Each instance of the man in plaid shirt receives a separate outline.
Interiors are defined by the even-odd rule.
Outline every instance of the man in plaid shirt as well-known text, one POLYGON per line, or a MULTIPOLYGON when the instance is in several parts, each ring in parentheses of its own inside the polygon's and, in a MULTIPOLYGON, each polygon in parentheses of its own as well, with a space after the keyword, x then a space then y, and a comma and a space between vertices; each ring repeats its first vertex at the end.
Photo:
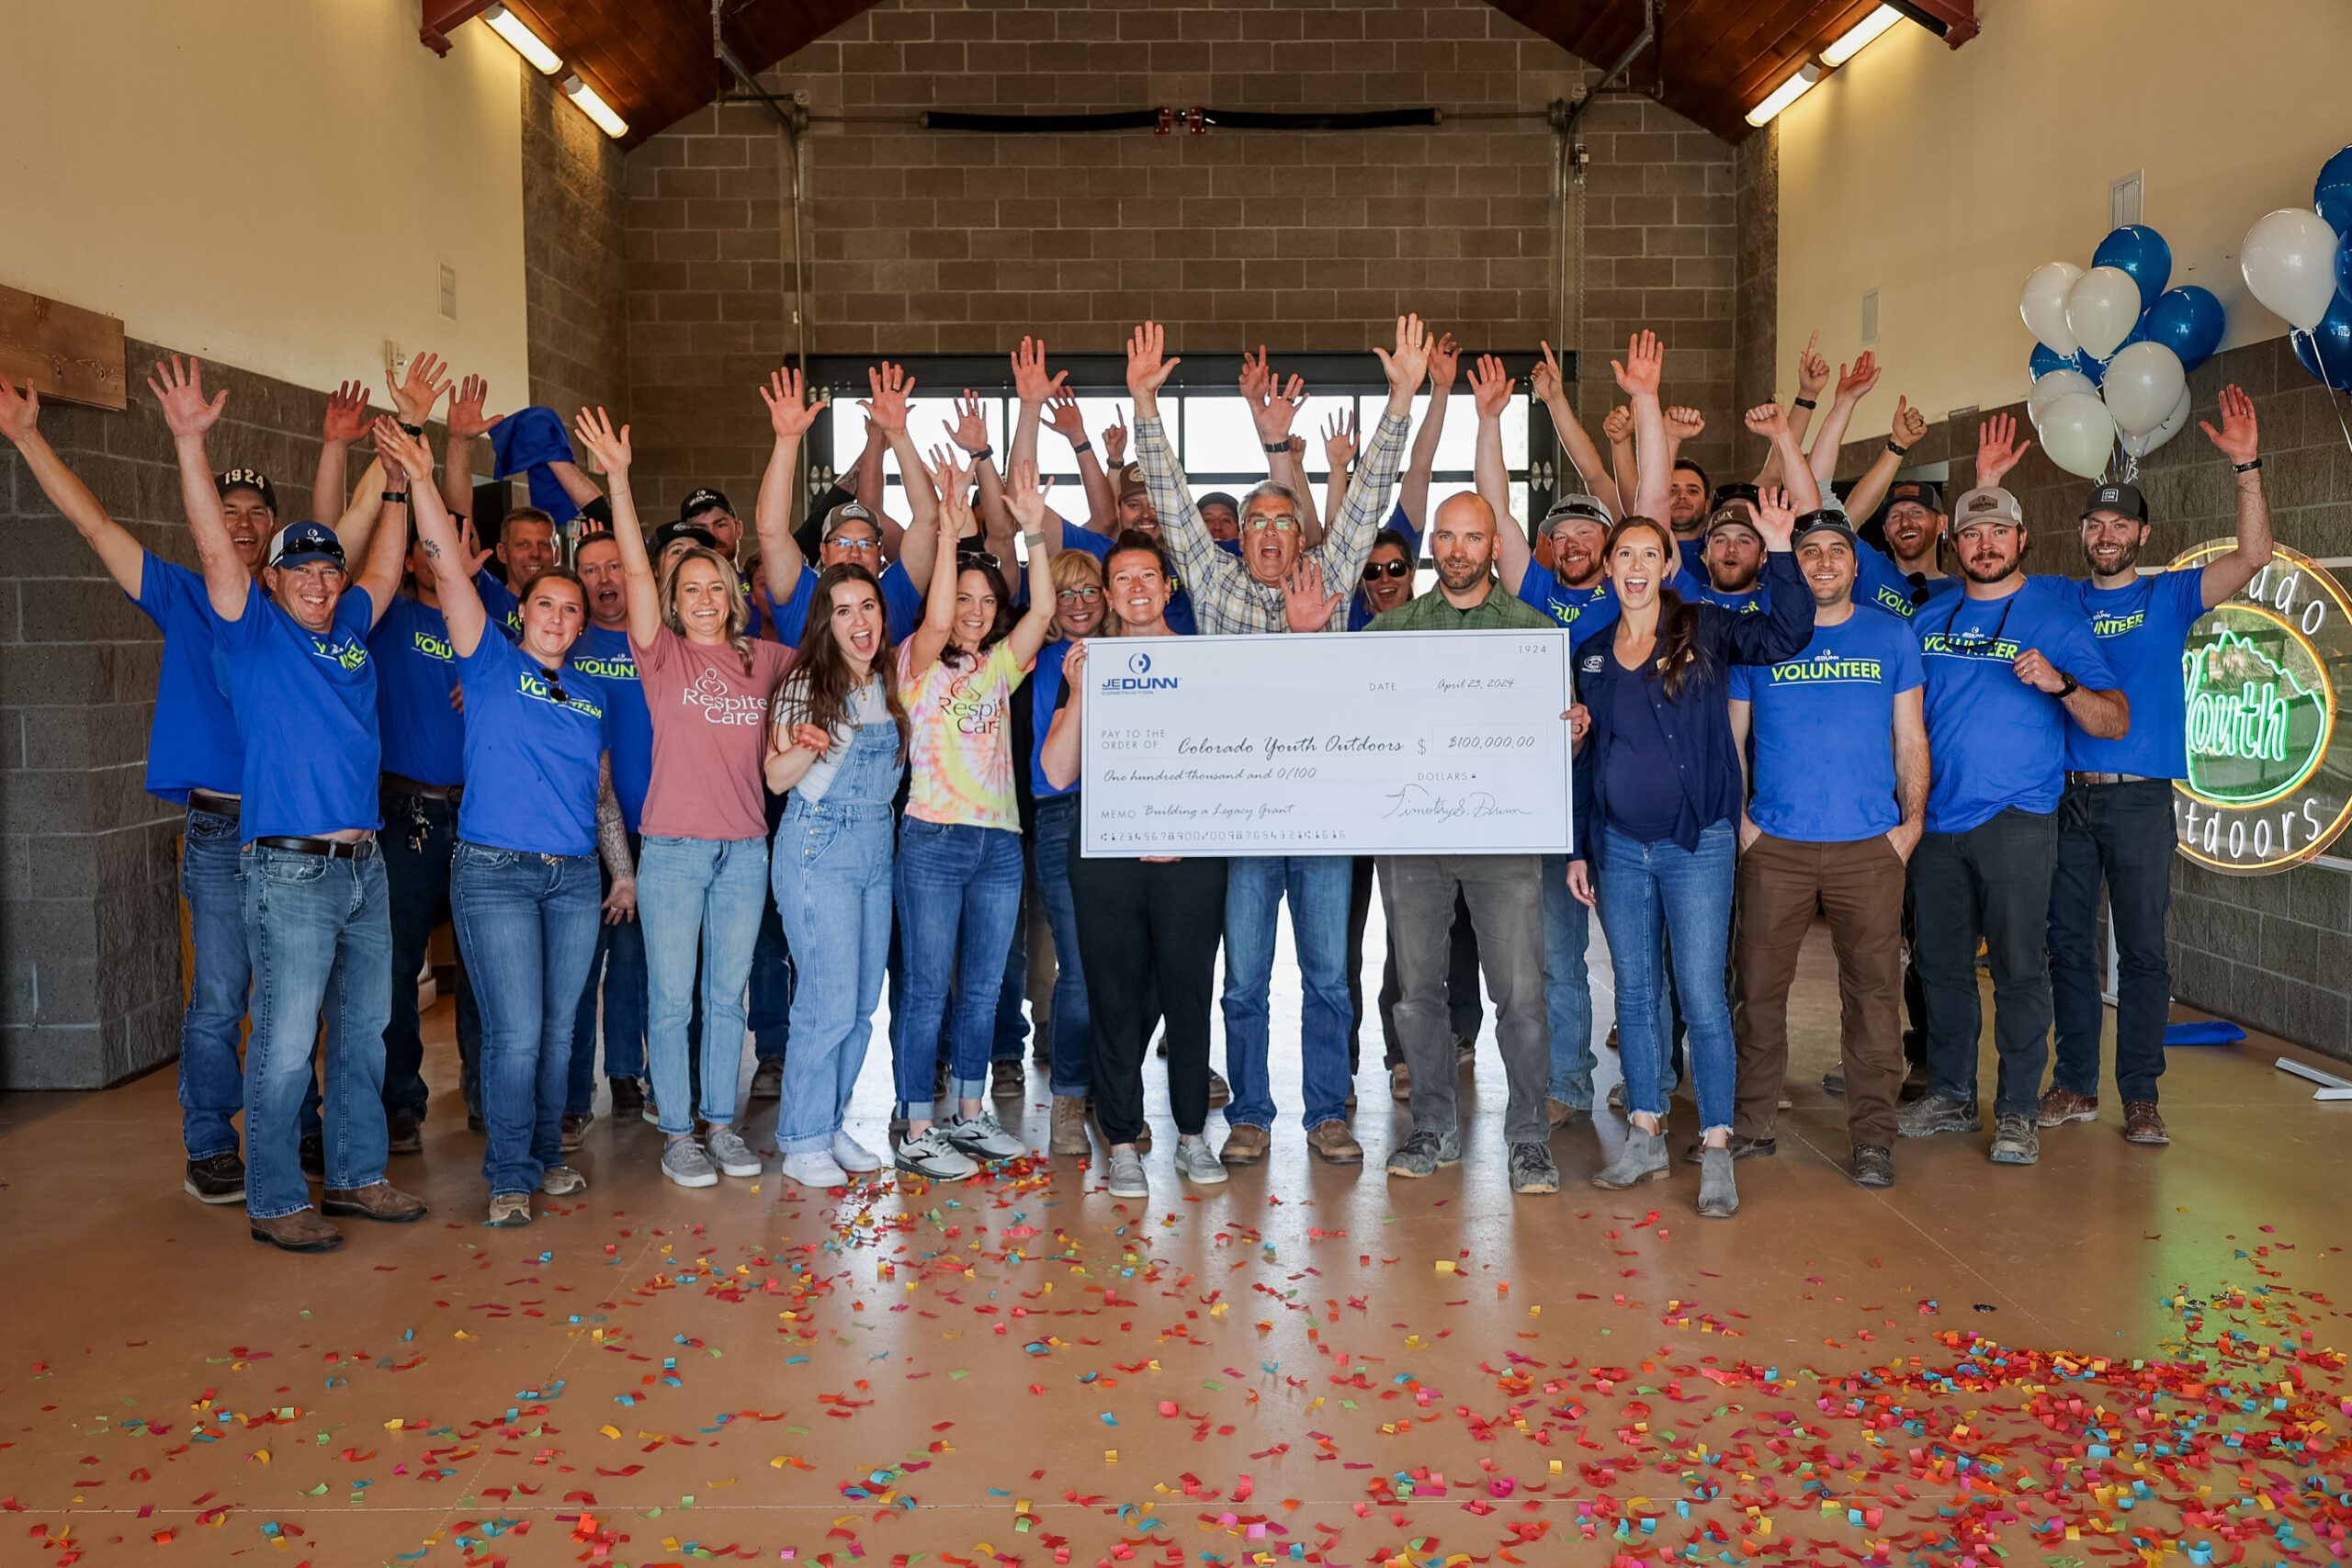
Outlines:
MULTIPOLYGON (((1193 596, 1200 631, 1216 636, 1344 629, 1346 616, 1334 614, 1356 589, 1375 533, 1386 517, 1405 445, 1413 398, 1426 375, 1431 336, 1416 315, 1397 319, 1394 350, 1376 350, 1391 389, 1384 417, 1365 446, 1344 502, 1318 547, 1303 551, 1298 497, 1271 480, 1253 489, 1242 502, 1238 557, 1219 549, 1199 515, 1158 412, 1156 395, 1180 360, 1166 357, 1163 328, 1147 321, 1130 338, 1127 381, 1135 400, 1136 453, 1152 504, 1193 596)), ((1233 1100, 1225 1111, 1230 1131, 1221 1156, 1227 1164, 1259 1164, 1270 1148, 1275 1109, 1268 1073, 1269 994, 1280 908, 1286 895, 1302 979, 1303 1114, 1311 1150, 1332 1164, 1361 1164, 1363 1151, 1345 1121, 1349 1082, 1347 1039, 1352 1012, 1348 986, 1348 934, 1351 856, 1237 856, 1229 863, 1225 921, 1226 982, 1222 1001, 1233 1100)))

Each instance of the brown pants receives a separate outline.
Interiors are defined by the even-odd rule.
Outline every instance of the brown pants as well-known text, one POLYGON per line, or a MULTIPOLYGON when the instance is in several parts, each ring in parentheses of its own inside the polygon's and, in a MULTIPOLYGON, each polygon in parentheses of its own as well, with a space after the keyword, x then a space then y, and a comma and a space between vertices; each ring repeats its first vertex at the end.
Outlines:
POLYGON ((1736 874, 1734 1031, 1738 1062, 1734 1131, 1749 1137, 1770 1138, 1787 1067, 1789 991, 1816 904, 1826 917, 1838 964, 1841 1008, 1841 1045, 1849 1134, 1853 1144, 1894 1145, 1898 1095, 1905 1069, 1900 1030, 1904 863, 1884 837, 1851 842, 1806 843, 1764 834, 1739 855, 1736 874))

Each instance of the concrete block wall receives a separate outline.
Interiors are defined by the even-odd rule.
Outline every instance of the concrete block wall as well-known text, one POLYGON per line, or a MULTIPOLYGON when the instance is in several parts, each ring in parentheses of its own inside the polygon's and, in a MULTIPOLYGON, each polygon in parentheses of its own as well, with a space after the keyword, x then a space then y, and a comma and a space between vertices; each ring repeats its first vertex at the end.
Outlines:
POLYGON ((526 401, 555 408, 568 422, 583 404, 618 405, 628 388, 627 333, 623 311, 622 155, 617 145, 563 99, 548 78, 526 71, 522 87, 524 237, 530 386, 492 389, 493 412, 526 401))
MULTIPOLYGON (((1479 0, 1396 0, 1345 6, 1305 0, 1200 0, 1148 7, 887 0, 763 74, 769 91, 800 91, 821 119, 803 139, 806 346, 811 354, 1003 353, 1023 332, 1042 332, 1057 352, 1114 353, 1146 315, 1166 322, 1180 351, 1368 349, 1400 311, 1418 310, 1475 347, 1526 347, 1556 339, 1555 145, 1542 111, 1595 73, 1479 0), (1205 105, 1255 109, 1438 106, 1450 115, 1442 128, 1370 132, 987 136, 920 130, 913 116, 933 107, 1038 113, 1205 105)), ((632 152, 627 168, 628 349, 640 502, 660 516, 699 482, 748 490, 769 446, 754 384, 802 341, 791 318, 792 179, 775 122, 758 106, 713 106, 632 152)), ((1607 410, 1607 357, 1644 324, 1668 335, 1673 396, 1729 417, 1734 334, 1734 160, 1732 148, 1654 104, 1628 96, 1598 103, 1578 130, 1592 157, 1569 229, 1589 378, 1581 406, 1591 422, 1607 410)), ((1716 429, 1695 455, 1719 461, 1730 438, 1716 429)))

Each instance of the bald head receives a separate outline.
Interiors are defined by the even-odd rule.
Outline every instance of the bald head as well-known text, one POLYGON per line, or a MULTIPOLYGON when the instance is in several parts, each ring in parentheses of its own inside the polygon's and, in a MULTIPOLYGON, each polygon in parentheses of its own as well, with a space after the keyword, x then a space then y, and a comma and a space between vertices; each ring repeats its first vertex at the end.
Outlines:
POLYGON ((1430 524, 1428 545, 1443 589, 1450 597, 1479 592, 1490 576, 1497 551, 1497 521, 1493 510, 1475 493, 1464 492, 1451 497, 1439 506, 1430 524))

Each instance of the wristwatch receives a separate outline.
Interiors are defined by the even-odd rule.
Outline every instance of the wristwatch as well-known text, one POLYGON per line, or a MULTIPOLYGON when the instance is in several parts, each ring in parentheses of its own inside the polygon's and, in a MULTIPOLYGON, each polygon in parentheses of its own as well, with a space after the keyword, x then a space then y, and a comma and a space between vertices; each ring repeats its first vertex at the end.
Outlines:
POLYGON ((2062 671, 2062 688, 2056 695, 2061 702, 2080 689, 2079 682, 2071 673, 2062 671))

